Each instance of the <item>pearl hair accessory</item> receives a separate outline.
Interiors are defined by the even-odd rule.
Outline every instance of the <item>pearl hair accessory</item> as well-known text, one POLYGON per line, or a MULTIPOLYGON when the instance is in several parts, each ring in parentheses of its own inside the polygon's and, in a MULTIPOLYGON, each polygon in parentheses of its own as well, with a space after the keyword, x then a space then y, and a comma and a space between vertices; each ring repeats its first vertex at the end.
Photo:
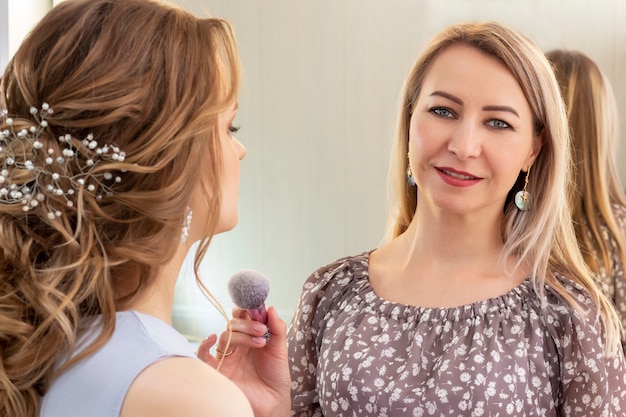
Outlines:
POLYGON ((94 168, 103 162, 123 162, 126 154, 117 147, 109 144, 100 146, 91 134, 81 141, 68 134, 58 137, 61 154, 51 147, 46 150, 41 135, 48 125, 46 117, 54 113, 47 103, 43 103, 40 109, 30 106, 30 113, 37 125, 15 131, 16 122, 9 117, 7 109, 0 109, 0 125, 5 125, 5 129, 0 131, 0 204, 22 204, 23 212, 28 212, 42 205, 46 207, 48 219, 52 219, 61 216, 61 211, 53 208, 52 201, 62 198, 68 207, 73 207, 76 203, 76 196, 81 191, 100 200, 103 195, 112 195, 111 186, 121 182, 121 177, 110 172, 101 172, 93 173, 94 168))

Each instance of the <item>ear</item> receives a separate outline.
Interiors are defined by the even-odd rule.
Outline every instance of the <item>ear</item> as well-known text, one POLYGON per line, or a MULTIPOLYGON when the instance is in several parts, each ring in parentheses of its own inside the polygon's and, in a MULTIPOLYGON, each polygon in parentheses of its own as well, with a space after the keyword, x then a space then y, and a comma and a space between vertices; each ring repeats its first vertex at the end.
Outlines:
POLYGON ((540 135, 534 135, 532 141, 531 150, 530 148, 530 153, 525 161, 524 165, 523 165, 526 169, 533 165, 535 160, 542 148, 544 140, 543 135, 539 134, 540 135))

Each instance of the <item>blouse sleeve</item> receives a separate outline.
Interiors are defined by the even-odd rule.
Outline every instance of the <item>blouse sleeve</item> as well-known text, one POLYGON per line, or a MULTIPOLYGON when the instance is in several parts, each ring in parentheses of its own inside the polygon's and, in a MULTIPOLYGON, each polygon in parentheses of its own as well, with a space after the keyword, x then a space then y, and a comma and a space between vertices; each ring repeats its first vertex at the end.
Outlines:
POLYGON ((557 406, 563 416, 574 417, 618 417, 626 416, 626 368, 622 349, 617 349, 617 353, 612 358, 605 354, 605 340, 601 325, 596 318, 596 310, 593 302, 581 287, 569 286, 574 298, 579 301, 585 312, 584 316, 574 309, 561 302, 558 307, 553 306, 557 318, 552 327, 553 335, 559 354, 561 395, 560 402, 557 406))
POLYGON ((333 302, 345 281, 337 282, 336 276, 349 269, 349 262, 344 258, 317 270, 305 281, 299 301, 288 329, 287 339, 292 386, 292 416, 301 417, 319 417, 323 416, 319 403, 319 399, 316 384, 319 348, 322 340, 324 327, 330 316, 334 314, 333 302))

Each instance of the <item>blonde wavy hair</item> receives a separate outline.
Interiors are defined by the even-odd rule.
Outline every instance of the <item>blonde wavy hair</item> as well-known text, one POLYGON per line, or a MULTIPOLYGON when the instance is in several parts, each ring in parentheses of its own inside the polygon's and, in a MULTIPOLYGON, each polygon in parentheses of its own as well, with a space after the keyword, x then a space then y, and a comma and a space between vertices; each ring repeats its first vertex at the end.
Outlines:
POLYGON ((626 198, 616 164, 615 157, 619 134, 617 104, 609 81, 594 61, 580 51, 558 49, 545 53, 553 65, 565 102, 571 129, 571 143, 574 166, 574 189, 570 196, 574 228, 585 260, 595 274, 600 275, 602 270, 609 277, 614 276, 616 266, 611 258, 612 251, 610 241, 616 242, 619 252, 619 263, 626 266, 626 238, 616 219, 611 205, 615 204, 626 207, 626 198), (603 228, 608 228, 610 240, 604 239, 603 228))
POLYGON ((545 285, 550 286, 583 315, 585 310, 568 292, 555 276, 566 276, 584 287, 598 307, 599 317, 605 329, 607 353, 611 355, 618 350, 620 327, 615 309, 595 284, 591 272, 585 263, 578 247, 568 203, 571 169, 568 123, 564 104, 551 66, 542 51, 524 35, 496 22, 474 22, 453 25, 433 38, 411 67, 401 93, 395 139, 393 144, 389 176, 390 186, 390 218, 388 222, 387 239, 396 237, 403 233, 412 221, 417 205, 417 189, 406 182, 409 123, 426 71, 437 56, 446 48, 455 44, 469 45, 501 61, 517 80, 531 108, 535 131, 541 136, 543 145, 532 168, 527 189, 534 199, 531 211, 521 212, 514 205, 515 192, 523 189, 525 172, 520 173, 505 202, 502 235, 504 245, 503 260, 512 255, 518 256, 519 265, 526 265, 531 270, 534 287, 545 303, 545 285))
MULTIPOLYGON (((199 285, 198 269, 218 222, 220 202, 221 151, 216 129, 218 115, 236 102, 240 80, 238 53, 232 29, 227 22, 214 18, 200 19, 176 7, 151 0, 68 0, 53 8, 28 35, 8 65, 0 81, 0 108, 6 109, 16 125, 33 125, 29 107, 48 103, 55 112, 47 117, 48 125, 40 139, 47 148, 59 148, 55 138, 68 134, 81 139, 91 133, 98 141, 114 143, 126 152, 126 160, 93 169, 121 171, 122 182, 115 185, 114 194, 99 200, 80 189, 79 204, 69 208, 63 200, 48 196, 48 201, 62 216, 50 220, 41 206, 24 213, 19 204, 0 204, 0 415, 32 417, 37 415, 39 396, 45 393, 54 375, 99 348, 110 337, 115 325, 115 315, 156 278, 162 266, 175 255, 185 214, 194 188, 203 187, 209 211, 193 266, 199 285), (99 314, 102 320, 103 330, 88 348, 56 370, 56 365, 71 357, 83 332, 99 314)), ((26 175, 20 177, 24 185, 36 180, 26 175)))

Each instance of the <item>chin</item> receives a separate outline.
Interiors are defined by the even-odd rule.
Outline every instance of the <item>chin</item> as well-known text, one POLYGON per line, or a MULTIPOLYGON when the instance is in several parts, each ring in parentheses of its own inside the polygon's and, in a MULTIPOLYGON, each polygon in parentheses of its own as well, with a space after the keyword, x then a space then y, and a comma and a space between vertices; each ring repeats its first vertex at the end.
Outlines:
POLYGON ((218 234, 226 232, 231 230, 235 228, 238 223, 238 217, 239 216, 235 215, 230 218, 226 219, 220 219, 220 220, 217 226, 214 234, 218 234))

